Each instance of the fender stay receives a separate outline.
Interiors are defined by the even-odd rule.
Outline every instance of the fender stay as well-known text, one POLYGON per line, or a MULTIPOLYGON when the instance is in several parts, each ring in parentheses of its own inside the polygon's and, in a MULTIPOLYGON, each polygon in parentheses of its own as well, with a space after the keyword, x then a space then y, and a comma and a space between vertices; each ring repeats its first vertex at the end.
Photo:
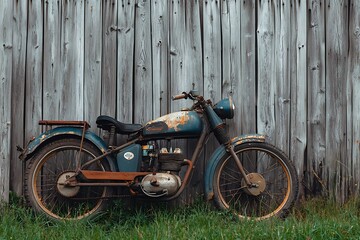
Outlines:
MULTIPOLYGON (((215 170, 220 160, 227 154, 226 149, 224 145, 221 145, 221 146, 217 148, 210 158, 208 164, 206 168, 204 182, 205 180, 205 191, 207 199, 207 200, 211 200, 212 199, 214 195, 212 183, 213 183, 213 179, 215 172, 215 170)), ((264 142, 266 141, 266 137, 265 135, 257 134, 252 134, 250 135, 244 135, 238 136, 234 138, 231 140, 231 144, 234 146, 240 145, 244 143, 255 142, 264 142)))

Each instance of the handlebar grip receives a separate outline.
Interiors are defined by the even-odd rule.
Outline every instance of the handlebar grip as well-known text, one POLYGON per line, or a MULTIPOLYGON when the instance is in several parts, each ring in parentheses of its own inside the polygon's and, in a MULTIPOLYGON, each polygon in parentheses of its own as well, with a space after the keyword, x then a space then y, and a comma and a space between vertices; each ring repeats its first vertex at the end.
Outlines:
POLYGON ((178 95, 172 96, 172 100, 175 101, 173 100, 186 99, 187 98, 187 94, 183 93, 178 95))

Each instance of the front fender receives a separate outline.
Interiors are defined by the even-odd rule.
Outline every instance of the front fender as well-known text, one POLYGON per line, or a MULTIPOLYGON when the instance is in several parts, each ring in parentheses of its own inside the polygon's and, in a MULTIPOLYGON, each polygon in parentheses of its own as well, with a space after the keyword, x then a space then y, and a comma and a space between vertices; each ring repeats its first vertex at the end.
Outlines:
MULTIPOLYGON (((210 158, 205 172, 205 192, 208 200, 212 199, 214 195, 213 188, 212 183, 213 185, 213 180, 216 168, 221 159, 227 154, 226 149, 224 145, 221 145, 221 146, 217 148, 210 158)), ((232 139, 231 143, 234 147, 241 144, 251 142, 265 142, 266 138, 266 136, 265 135, 257 134, 252 134, 250 135, 244 135, 238 136, 232 139)))
MULTIPOLYGON (((51 141, 62 137, 66 137, 73 136, 82 138, 83 130, 84 129, 75 127, 64 127, 60 126, 42 133, 37 137, 30 141, 28 145, 24 151, 23 158, 25 161, 29 159, 35 153, 37 149, 51 141)), ((106 153, 108 147, 106 143, 98 136, 94 133, 90 131, 86 131, 84 138, 95 145, 102 153, 106 153)), ((108 162, 112 171, 116 171, 116 167, 114 161, 111 156, 107 156, 108 162)))

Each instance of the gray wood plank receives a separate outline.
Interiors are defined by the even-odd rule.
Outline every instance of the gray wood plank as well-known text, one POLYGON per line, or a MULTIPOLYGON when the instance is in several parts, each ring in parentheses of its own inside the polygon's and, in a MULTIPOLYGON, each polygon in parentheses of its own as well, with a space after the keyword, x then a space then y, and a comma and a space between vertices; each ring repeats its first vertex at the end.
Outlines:
POLYGON ((348 139, 350 134, 350 141, 348 140, 348 148, 351 151, 348 156, 349 161, 348 164, 349 172, 347 172, 348 176, 350 194, 356 197, 359 197, 360 179, 360 150, 359 146, 360 142, 360 70, 360 2, 356 0, 352 0, 349 4, 350 9, 348 18, 349 20, 349 48, 347 60, 348 64, 348 75, 347 77, 349 80, 347 92, 348 97, 347 102, 348 114, 348 139), (349 133, 350 128, 351 133, 349 133))
MULTIPOLYGON (((117 51, 116 53, 117 45, 117 21, 118 1, 112 0, 103 0, 102 3, 103 12, 102 17, 102 43, 101 76, 101 114, 116 117, 117 102, 117 88, 121 88, 121 85, 117 86, 117 51)), ((123 15, 119 11, 119 17, 123 15)), ((121 121, 123 119, 121 117, 117 116, 121 121)))
POLYGON ((169 5, 167 0, 155 0, 151 2, 151 16, 152 38, 152 52, 153 86, 153 114, 154 118, 158 117, 167 113, 168 111, 168 103, 169 99, 168 90, 168 50, 169 42, 168 44, 169 26, 169 5))
MULTIPOLYGON (((204 95, 205 99, 210 99, 214 103, 218 102, 221 98, 222 92, 222 78, 221 73, 222 69, 221 62, 221 31, 218 30, 221 28, 221 16, 220 1, 208 0, 203 3, 203 43, 204 87, 204 95)), ((204 151, 205 160, 207 161, 210 157, 213 152, 219 145, 213 134, 206 145, 204 151)))
MULTIPOLYGON (((187 80, 185 64, 186 50, 187 42, 185 22, 185 14, 186 10, 185 1, 171 1, 170 10, 170 17, 169 36, 170 40, 169 45, 170 79, 171 82, 170 87, 170 96, 176 95, 191 89, 191 82, 187 80)), ((170 112, 180 111, 181 108, 188 106, 189 102, 186 100, 178 100, 170 102, 170 112)))
POLYGON ((291 146, 290 155, 293 160, 299 176, 299 181, 302 182, 304 168, 305 150, 306 152, 307 138, 306 132, 307 126, 307 113, 306 109, 307 105, 307 61, 306 26, 304 23, 306 19, 307 10, 306 1, 293 3, 291 18, 292 41, 290 69, 292 70, 290 77, 291 77, 291 130, 290 128, 291 136, 291 146))
POLYGON ((10 187, 14 193, 20 196, 22 195, 23 165, 23 164, 18 158, 19 154, 15 147, 16 145, 25 146, 24 135, 25 96, 25 73, 26 50, 27 28, 27 0, 15 1, 17 2, 13 6, 14 14, 12 23, 13 41, 12 71, 12 78, 11 83, 13 87, 11 89, 11 151, 10 160, 11 164, 10 173, 10 187))
MULTIPOLYGON (((275 32, 275 79, 276 83, 275 92, 275 123, 276 127, 275 134, 275 140, 276 146, 280 148, 289 155, 290 145, 290 124, 291 86, 290 69, 291 71, 290 60, 291 37, 292 33, 289 19, 291 15, 290 8, 291 3, 288 1, 283 1, 282 3, 278 1, 274 7, 275 13, 275 32)), ((303 81, 307 79, 302 79, 303 81)))
POLYGON ((204 94, 205 98, 209 98, 215 103, 221 99, 222 88, 221 69, 221 33, 222 32, 218 31, 221 27, 220 5, 219 1, 213 0, 205 0, 203 7, 203 50, 204 54, 203 58, 204 64, 204 94))
POLYGON ((62 13, 61 52, 61 57, 63 76, 63 89, 60 103, 61 109, 61 115, 64 120, 84 120, 84 26, 84 0, 69 0, 62 2, 62 13))
POLYGON ((327 3, 326 12, 326 54, 327 58, 326 63, 326 157, 325 168, 327 172, 327 186, 332 192, 336 200, 343 203, 348 194, 346 181, 348 168, 347 161, 347 147, 346 132, 347 114, 346 101, 347 71, 348 35, 347 18, 348 20, 348 5, 343 1, 333 1, 327 3))
POLYGON ((13 9, 13 5, 11 1, 2 1, 0 9, 0 81, 0 131, 0 202, 4 201, 9 202, 10 168, 10 156, 11 148, 10 144, 11 130, 11 90, 12 68, 12 55, 13 49, 12 28, 8 26, 12 26, 13 9))
POLYGON ((129 122, 133 122, 133 107, 134 88, 133 84, 134 76, 134 54, 135 32, 135 3, 132 1, 122 1, 122 3, 118 5, 118 31, 117 35, 118 39, 118 44, 117 46, 118 50, 117 79, 118 83, 117 98, 117 115, 120 121, 129 122))
POLYGON ((258 18, 257 41, 258 50, 257 48, 258 67, 257 65, 258 72, 257 75, 258 80, 257 93, 257 128, 259 133, 266 134, 271 142, 275 144, 275 105, 274 94, 276 85, 274 59, 275 55, 275 51, 274 47, 275 43, 274 30, 274 12, 273 1, 262 1, 257 4, 258 18))
POLYGON ((94 0, 86 0, 85 5, 85 42, 84 49, 85 47, 84 80, 84 119, 89 121, 93 131, 97 131, 96 123, 96 119, 101 110, 101 69, 102 47, 102 1, 94 0))
POLYGON ((237 97, 234 96, 236 107, 234 119, 239 125, 237 134, 256 133, 256 45, 256 4, 254 0, 244 0, 240 7, 241 23, 240 45, 241 49, 240 51, 241 57, 241 70, 236 90, 238 93, 237 97))
MULTIPOLYGON (((186 34, 186 53, 185 57, 186 79, 184 90, 188 91, 191 89, 196 89, 203 93, 203 83, 202 50, 201 27, 201 18, 200 20, 201 10, 200 1, 196 0, 192 1, 186 1, 186 6, 185 10, 186 14, 185 22, 186 34)), ((187 190, 186 202, 192 202, 200 197, 198 195, 204 192, 203 180, 204 178, 203 173, 205 168, 204 155, 202 154, 199 158, 195 168, 196 174, 194 174, 187 190)), ((195 139, 189 139, 186 144, 186 148, 188 157, 192 156, 196 146, 197 140, 195 139)), ((192 102, 188 100, 186 103, 187 106, 191 106, 192 102)))
POLYGON ((43 119, 62 119, 62 111, 61 106, 62 96, 65 91, 63 81, 64 83, 61 66, 61 51, 62 47, 61 42, 61 21, 62 4, 57 0, 48 0, 44 7, 44 44, 43 42, 44 52, 43 75, 44 76, 43 87, 44 96, 43 97, 43 119))
POLYGON ((43 84, 42 86, 43 77, 42 79, 43 55, 43 16, 42 18, 43 10, 43 3, 38 1, 30 1, 28 5, 28 33, 26 51, 26 80, 25 103, 25 138, 27 142, 31 137, 39 135, 40 129, 37 122, 42 119, 43 110, 42 107, 43 84))
POLYGON ((134 109, 134 121, 140 123, 145 123, 153 118, 153 112, 152 108, 153 98, 152 87, 153 83, 152 76, 152 68, 151 45, 151 29, 150 2, 145 0, 139 0, 136 5, 135 18, 135 30, 134 67, 134 84, 135 88, 134 90, 135 96, 133 105, 134 109))
POLYGON ((308 43, 307 41, 308 51, 308 72, 307 76, 308 80, 308 86, 307 111, 308 117, 307 136, 307 159, 305 181, 305 186, 310 194, 315 193, 320 193, 325 190, 324 187, 323 182, 325 175, 323 167, 325 160, 325 131, 326 125, 325 120, 326 116, 325 111, 325 106, 326 102, 325 95, 325 63, 326 58, 325 53, 325 6, 324 1, 320 0, 313 1, 309 0, 308 2, 309 14, 308 43))

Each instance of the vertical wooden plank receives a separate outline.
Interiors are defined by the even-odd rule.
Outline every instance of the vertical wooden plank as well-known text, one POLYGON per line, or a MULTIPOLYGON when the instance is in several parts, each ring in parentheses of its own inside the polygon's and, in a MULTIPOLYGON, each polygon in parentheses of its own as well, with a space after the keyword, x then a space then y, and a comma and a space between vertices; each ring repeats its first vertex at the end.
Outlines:
POLYGON ((276 83, 275 77, 274 54, 274 47, 275 43, 274 32, 274 5, 273 1, 259 1, 257 6, 258 16, 257 42, 258 50, 257 52, 258 64, 257 108, 257 124, 258 132, 269 136, 269 140, 274 143, 275 139, 275 112, 274 114, 275 107, 274 94, 276 83))
POLYGON ((84 119, 88 121, 92 127, 92 131, 96 131, 96 117, 100 114, 101 102, 101 69, 102 47, 102 1, 92 0, 86 0, 85 5, 85 57, 84 70, 85 68, 84 77, 84 119))
POLYGON ((61 104, 63 92, 68 90, 64 89, 61 65, 61 17, 62 5, 59 0, 49 0, 45 2, 44 9, 44 49, 43 78, 44 76, 43 89, 44 94, 43 101, 43 119, 62 119, 62 113, 61 104))
POLYGON ((203 7, 203 50, 204 54, 203 59, 204 63, 204 94, 205 98, 209 98, 215 103, 220 100, 222 91, 221 82, 222 84, 221 75, 222 68, 221 65, 221 31, 218 30, 221 29, 220 6, 220 1, 214 0, 205 0, 203 7))
MULTIPOLYGON (((290 89, 291 82, 290 75, 290 38, 291 34, 290 17, 290 1, 281 0, 276 2, 275 9, 275 48, 275 77, 276 81, 275 94, 275 123, 276 127, 275 134, 275 138, 276 146, 280 148, 288 154, 290 149, 290 94, 291 96, 290 89)), ((302 79, 303 82, 306 79, 302 79)))
POLYGON ((307 142, 306 130, 307 128, 307 63, 306 55, 307 51, 306 24, 303 23, 307 21, 307 12, 306 1, 296 1, 293 5, 293 12, 291 21, 293 33, 292 31, 293 44, 291 50, 291 54, 292 58, 290 67, 293 71, 291 75, 291 136, 291 153, 290 155, 293 160, 299 176, 299 181, 302 182, 304 166, 305 154, 307 142))
POLYGON ((326 54, 327 58, 326 63, 326 162, 327 180, 328 186, 331 191, 331 197, 335 197, 338 202, 343 202, 347 197, 346 179, 347 175, 347 153, 346 130, 347 117, 346 100, 347 73, 348 33, 348 28, 346 19, 348 19, 348 8, 347 1, 341 0, 337 1, 326 1, 326 54))
MULTIPOLYGON (((186 6, 185 1, 171 1, 169 18, 170 22, 169 31, 169 50, 170 72, 169 74, 171 83, 170 84, 170 95, 172 96, 191 89, 192 81, 186 78, 186 69, 185 65, 186 59, 187 34, 186 29, 186 6)), ((187 148, 186 140, 176 140, 171 142, 172 149, 176 147, 182 149, 186 158, 190 158, 191 156, 187 148)), ((188 100, 179 100, 170 102, 170 111, 173 112, 180 111, 180 108, 187 107, 189 103, 188 100)), ((174 203, 174 204, 178 204, 186 202, 190 202, 191 189, 188 187, 174 203)))
POLYGON ((352 152, 352 155, 347 155, 350 161, 349 168, 351 169, 351 173, 349 177, 349 183, 350 193, 356 197, 359 197, 360 179, 360 126, 360 68, 360 2, 356 0, 352 0, 350 3, 350 9, 348 18, 349 20, 349 48, 347 60, 348 62, 348 77, 349 81, 348 86, 348 109, 350 106, 352 110, 348 110, 348 129, 350 124, 352 125, 351 131, 351 140, 350 144, 352 152))
MULTIPOLYGON (((200 15, 201 6, 199 0, 192 1, 185 1, 186 6, 185 11, 186 16, 185 21, 185 39, 186 37, 185 60, 184 64, 186 71, 185 89, 182 90, 188 91, 191 89, 196 89, 202 93, 203 85, 202 56, 201 22, 200 15)), ((204 155, 200 155, 195 167, 198 174, 193 175, 186 192, 186 202, 188 203, 192 202, 200 196, 204 191, 203 181, 204 177, 201 173, 205 171, 204 155)), ((188 139, 186 144, 187 156, 189 158, 191 157, 195 149, 197 142, 195 139, 188 139)), ((188 100, 186 103, 187 107, 191 106, 192 102, 188 100)))
MULTIPOLYGON (((222 42, 221 37, 221 16, 220 1, 214 0, 205 0, 203 3, 203 45, 204 85, 204 94, 205 99, 210 99, 214 103, 218 102, 221 98, 222 92, 222 83, 221 74, 222 70, 221 51, 222 42)), ((213 152, 219 145, 219 144, 213 134, 205 146, 204 152, 205 160, 208 160, 213 152)))
MULTIPOLYGON (((241 91, 240 79, 241 71, 241 14, 240 16, 241 1, 229 0, 225 1, 221 1, 221 14, 222 46, 222 98, 232 96, 235 104, 238 106, 242 105, 240 97, 241 91)), ((231 135, 236 136, 241 130, 240 111, 235 111, 234 120, 228 122, 231 135)))
POLYGON ((12 38, 12 23, 13 3, 10 1, 0 1, 0 57, 0 117, 1 115, 0 122, 0 204, 2 201, 9 202, 10 160, 11 130, 10 132, 11 124, 11 90, 12 68, 12 55, 13 51, 12 38))
POLYGON ((168 52, 169 14, 169 6, 167 0, 155 0, 151 2, 151 16, 152 38, 152 61, 153 83, 153 114, 154 118, 158 117, 167 113, 168 109, 168 98, 169 100, 168 91, 168 52))
POLYGON ((203 92, 203 62, 202 49, 201 26, 201 6, 199 0, 195 0, 193 1, 185 1, 186 7, 186 16, 185 21, 187 46, 185 50, 187 52, 185 56, 186 80, 188 84, 184 86, 189 88, 186 89, 182 89, 188 91, 193 88, 197 90, 202 94, 203 92))
POLYGON ((118 47, 117 82, 118 87, 117 92, 117 116, 120 121, 129 122, 133 122, 133 114, 134 104, 133 100, 134 96, 134 88, 133 84, 134 78, 134 54, 135 32, 135 1, 128 1, 124 0, 118 4, 118 42, 117 49, 118 47))
MULTIPOLYGON (((171 79, 170 94, 173 95, 180 94, 181 92, 190 90, 192 86, 192 82, 186 78, 185 60, 186 52, 185 47, 187 43, 185 33, 185 14, 186 10, 185 1, 171 1, 170 12, 170 24, 169 29, 170 47, 169 51, 170 57, 170 81, 171 79)), ((176 101, 172 101, 170 108, 171 112, 178 111, 187 104, 187 100, 178 100, 176 101)))
POLYGON ((63 88, 62 97, 60 102, 62 119, 84 120, 84 87, 83 89, 84 81, 84 11, 84 0, 65 0, 63 1, 61 44, 62 47, 61 52, 61 56, 63 76, 63 88))
MULTIPOLYGON (((117 61, 117 51, 116 53, 117 45, 117 27, 116 25, 117 21, 118 1, 114 0, 105 0, 101 2, 103 7, 102 30, 102 54, 101 77, 102 81, 101 98, 101 115, 108 115, 114 117, 116 116, 117 88, 117 61)), ((119 12, 119 17, 122 16, 119 12)), ((120 71, 119 67, 118 71, 120 71)), ((121 118, 118 120, 122 120, 121 118)))
POLYGON ((30 139, 30 137, 38 135, 40 129, 37 122, 42 119, 42 115, 43 111, 42 106, 42 93, 43 84, 42 86, 43 48, 43 1, 30 1, 28 8, 28 33, 26 51, 26 80, 25 103, 25 139, 30 139))
POLYGON ((151 90, 153 85, 152 76, 152 66, 151 47, 151 43, 150 2, 145 0, 138 0, 137 4, 135 21, 135 50, 134 55, 135 59, 134 80, 134 86, 136 86, 134 90, 135 94, 134 109, 134 121, 140 123, 145 123, 153 118, 153 112, 152 108, 153 98, 153 94, 151 90))
POLYGON ((256 14, 256 2, 252 0, 244 0, 240 7, 241 24, 240 35, 241 70, 239 78, 237 81, 239 81, 238 86, 235 88, 238 95, 234 97, 236 107, 234 119, 240 124, 238 130, 237 134, 246 133, 252 133, 256 132, 256 45, 256 22, 255 18, 256 14))
POLYGON ((25 146, 24 135, 25 96, 25 70, 26 50, 27 28, 27 0, 22 0, 20 1, 13 1, 14 15, 12 24, 13 30, 13 46, 12 69, 12 80, 11 82, 12 86, 17 86, 11 88, 11 151, 10 160, 11 164, 10 175, 10 187, 15 194, 22 195, 22 188, 23 164, 18 158, 19 153, 17 151, 15 145, 25 146))
POLYGON ((305 180, 304 183, 309 192, 304 192, 310 194, 314 193, 317 194, 325 190, 324 188, 323 181, 325 172, 323 166, 325 159, 325 116, 325 36, 325 1, 321 0, 308 0, 309 18, 309 25, 307 30, 308 40, 308 72, 307 76, 308 80, 308 97, 307 112, 308 116, 307 137, 308 141, 307 148, 307 159, 305 180))

